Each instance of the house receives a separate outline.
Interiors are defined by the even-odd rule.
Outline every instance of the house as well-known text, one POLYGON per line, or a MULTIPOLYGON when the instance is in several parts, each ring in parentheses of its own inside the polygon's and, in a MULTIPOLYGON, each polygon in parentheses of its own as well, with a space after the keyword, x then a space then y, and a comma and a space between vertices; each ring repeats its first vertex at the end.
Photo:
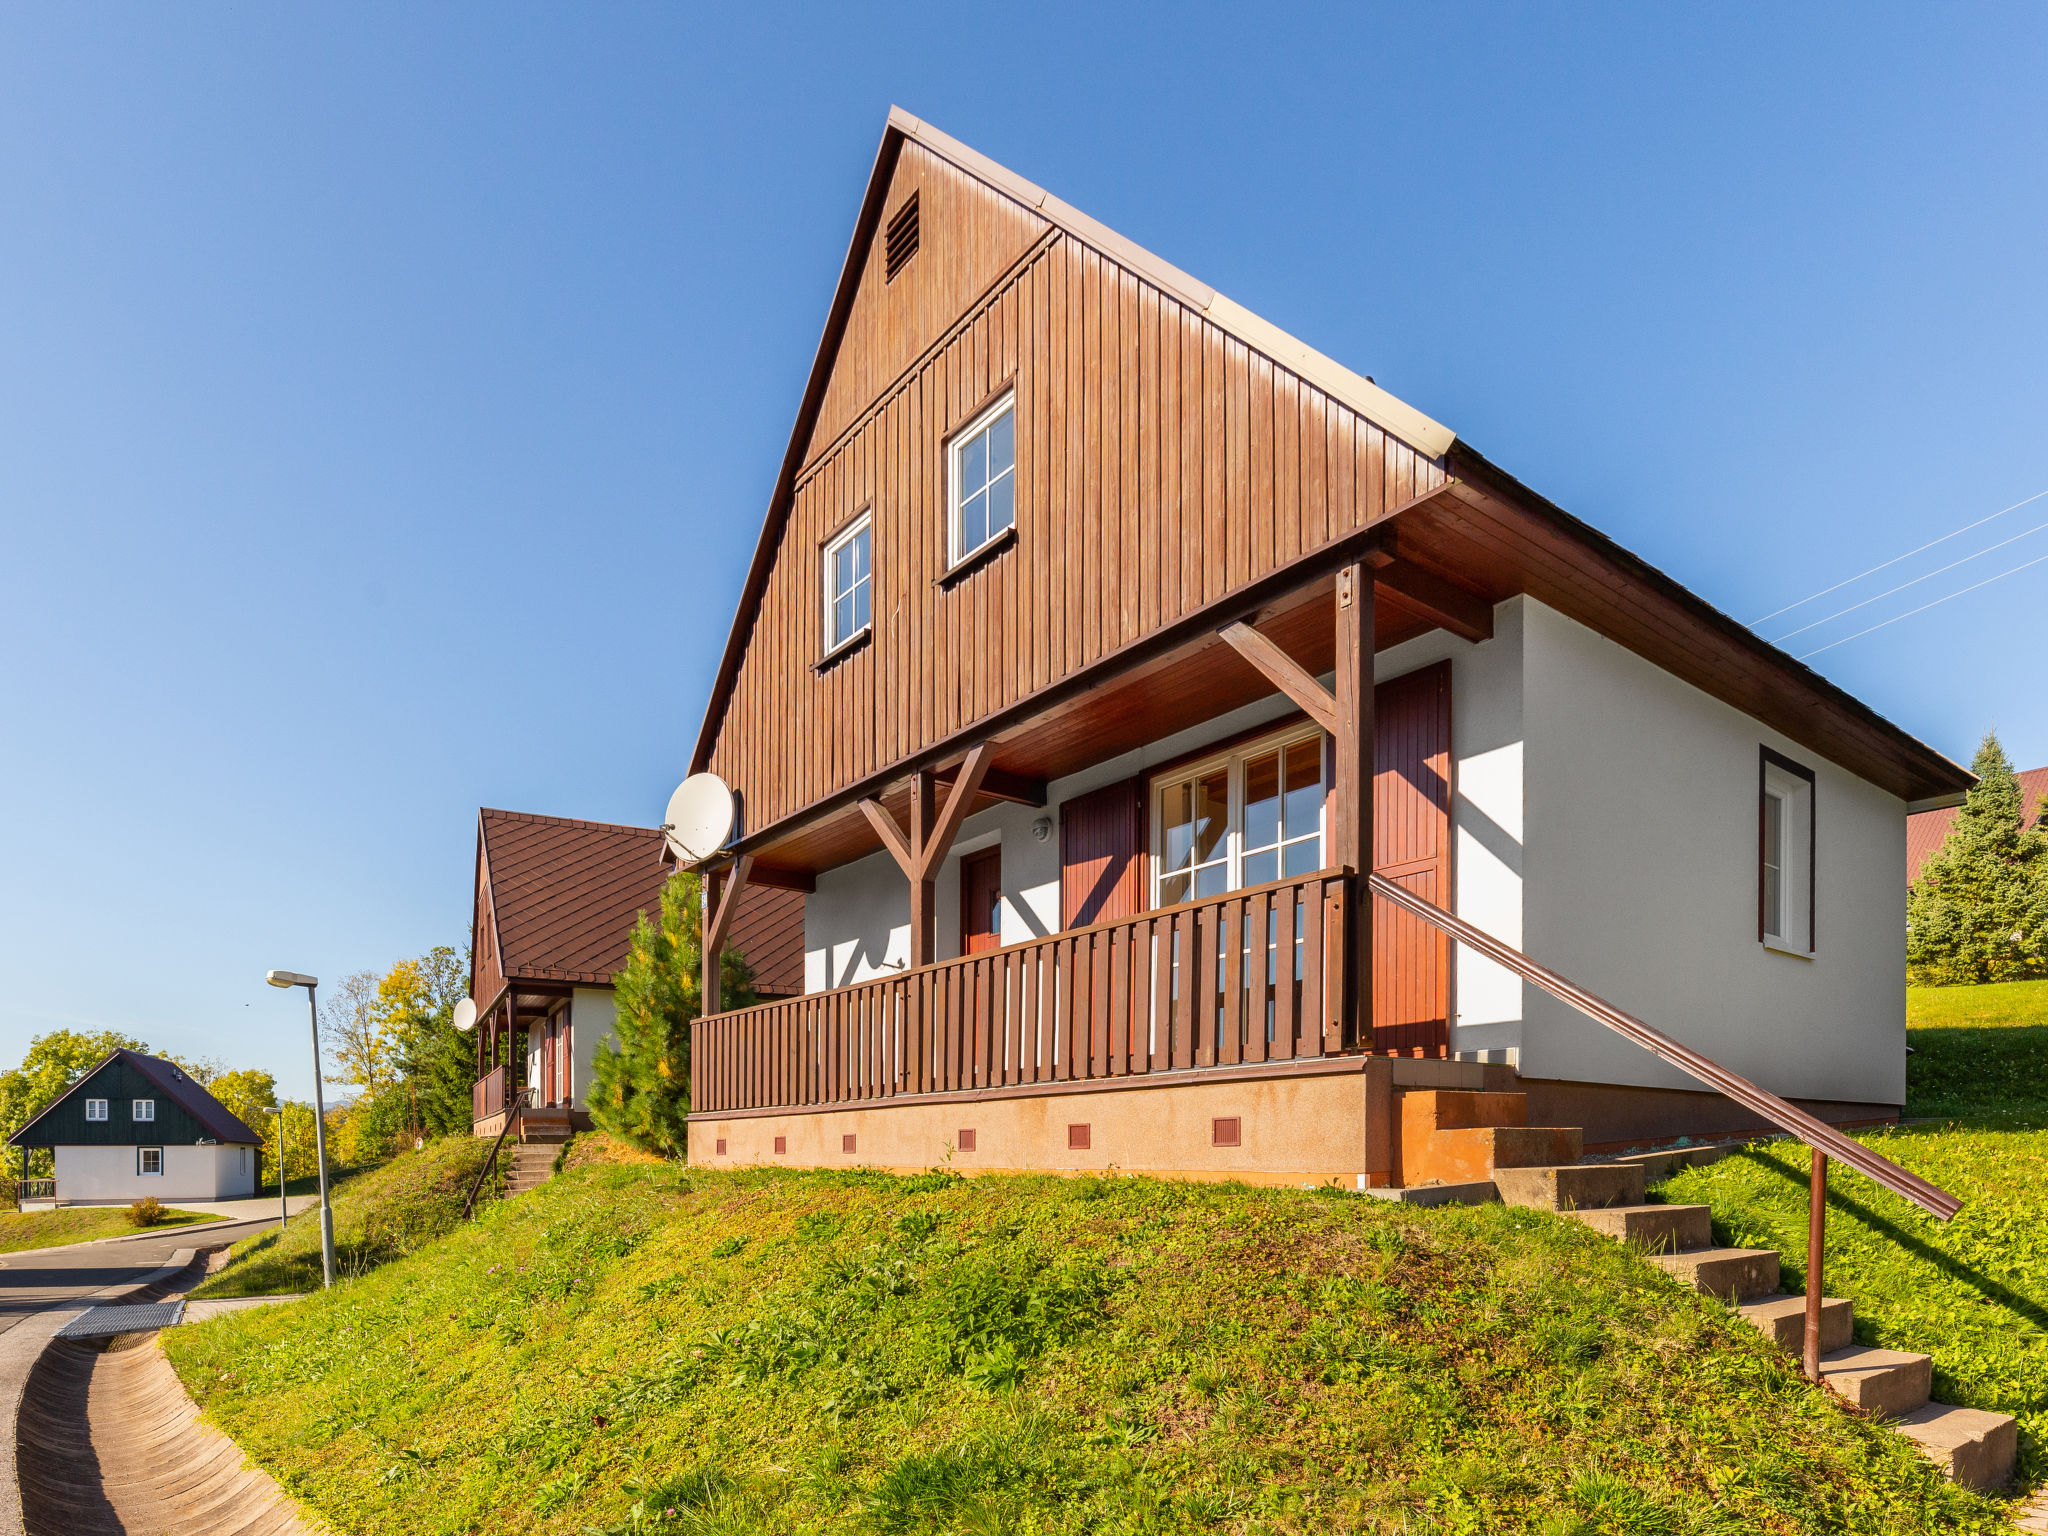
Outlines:
POLYGON ((714 939, 741 891, 803 892, 804 995, 704 1017, 694 1028, 692 1162, 1121 1170, 1372 1186, 1480 1176, 1496 1164, 1569 1162, 1579 1150, 1750 1128, 1754 1116, 1446 931, 1458 919, 1835 1124, 1890 1121, 1904 1098, 1904 892, 1895 879, 1911 810, 1961 793, 1971 775, 1496 466, 1439 422, 975 151, 900 110, 891 112, 691 760, 735 791, 740 833, 707 865, 714 939))
MULTIPOLYGON (((1909 887, 1916 882, 1925 863, 1942 847, 1954 825, 1960 801, 1914 812, 1908 819, 1906 849, 1906 880, 1909 887)), ((2032 823, 2044 797, 2048 797, 2048 767, 2017 772, 2022 798, 2023 818, 2032 823)))
POLYGON ((209 1091, 170 1061, 118 1048, 8 1138, 12 1147, 54 1149, 54 1187, 23 1190, 24 1195, 70 1205, 123 1204, 152 1195, 165 1204, 252 1197, 259 1187, 262 1137, 223 1106, 209 1091))
MULTIPOLYGON (((477 1009, 478 1079, 472 1091, 475 1134, 497 1136, 511 1093, 531 1087, 527 1131, 553 1123, 561 1133, 589 1127, 588 1102, 595 1052, 611 1037, 614 1012, 611 978, 627 959, 630 937, 640 912, 658 913, 661 889, 672 871, 660 830, 487 809, 479 811, 474 886, 471 998, 477 1009)), ((762 997, 784 997, 802 991, 802 897, 761 887, 751 894, 733 927, 731 943, 750 959, 762 997)))

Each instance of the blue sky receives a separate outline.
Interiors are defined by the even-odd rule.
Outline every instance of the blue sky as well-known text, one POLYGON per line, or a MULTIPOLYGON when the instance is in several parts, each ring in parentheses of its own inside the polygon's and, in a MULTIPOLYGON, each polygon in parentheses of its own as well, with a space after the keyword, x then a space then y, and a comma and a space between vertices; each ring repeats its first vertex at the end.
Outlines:
MULTIPOLYGON (((478 804, 650 824, 682 771, 889 102, 900 102, 1415 403, 1531 484, 1746 620, 2048 487, 2048 14, 2035 7, 1367 7, 1214 9, 521 6, 15 6, 0 12, 0 1063, 50 1027, 122 1027, 166 1049, 274 1069, 293 1093, 309 1092, 302 1005, 260 984, 271 965, 335 976, 464 938, 478 804)), ((1994 724, 2023 766, 2047 762, 2048 564, 1816 657, 1828 675, 1956 757, 1994 724)), ((2048 531, 1865 610, 1873 619, 2048 550, 2048 531)), ((1901 578, 2048 519, 2047 500, 1898 569, 1901 578)))

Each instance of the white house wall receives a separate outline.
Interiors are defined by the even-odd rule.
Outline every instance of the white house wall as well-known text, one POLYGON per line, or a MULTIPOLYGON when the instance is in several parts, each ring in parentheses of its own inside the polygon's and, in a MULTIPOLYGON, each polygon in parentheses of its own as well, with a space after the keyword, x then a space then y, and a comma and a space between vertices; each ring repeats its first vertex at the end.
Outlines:
MULTIPOLYGON (((1896 1105, 1904 1094, 1905 806, 1900 801, 1561 614, 1530 601, 1525 611, 1525 948, 1539 961, 1779 1094, 1896 1105), (1815 772, 1817 952, 1809 959, 1765 949, 1757 940, 1759 745, 1770 747, 1815 772)), ((1527 1077, 1696 1088, 1692 1080, 1532 987, 1518 1063, 1527 1077)))
POLYGON ((233 1199, 253 1196, 256 1191, 256 1149, 232 1145, 168 1145, 163 1148, 164 1173, 144 1176, 136 1171, 139 1160, 135 1146, 103 1145, 98 1146, 58 1146, 54 1150, 57 1199, 74 1203, 126 1203, 149 1195, 170 1206, 180 1201, 233 1199))
POLYGON ((611 1044, 616 1018, 615 998, 611 988, 578 987, 573 992, 571 1006, 572 1040, 572 1095, 574 1107, 587 1110, 597 1050, 611 1044))

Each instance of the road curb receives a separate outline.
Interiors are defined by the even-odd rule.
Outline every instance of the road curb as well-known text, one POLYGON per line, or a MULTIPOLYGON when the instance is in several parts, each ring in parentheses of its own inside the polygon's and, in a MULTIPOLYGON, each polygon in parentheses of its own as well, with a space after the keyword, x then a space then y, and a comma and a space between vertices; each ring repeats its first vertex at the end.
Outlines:
MULTIPOLYGON (((26 1536, 18 1468, 18 1431, 21 1403, 30 1374, 59 1331, 89 1307, 61 1306, 31 1314, 0 1337, 0 1536, 26 1536)), ((175 1249, 170 1261, 138 1280, 102 1288, 82 1300, 98 1303, 132 1300, 140 1293, 166 1285, 191 1268, 200 1251, 196 1248, 175 1249)))

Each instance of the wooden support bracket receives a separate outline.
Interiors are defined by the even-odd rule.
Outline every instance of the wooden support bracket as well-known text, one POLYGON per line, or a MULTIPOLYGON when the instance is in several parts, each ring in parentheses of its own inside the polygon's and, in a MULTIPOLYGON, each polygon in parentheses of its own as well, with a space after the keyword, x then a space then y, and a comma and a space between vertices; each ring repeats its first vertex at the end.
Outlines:
POLYGON ((1338 710, 1335 696, 1269 638, 1247 623, 1237 622, 1220 629, 1220 636, 1282 693, 1304 710, 1325 732, 1334 735, 1338 728, 1338 710))

